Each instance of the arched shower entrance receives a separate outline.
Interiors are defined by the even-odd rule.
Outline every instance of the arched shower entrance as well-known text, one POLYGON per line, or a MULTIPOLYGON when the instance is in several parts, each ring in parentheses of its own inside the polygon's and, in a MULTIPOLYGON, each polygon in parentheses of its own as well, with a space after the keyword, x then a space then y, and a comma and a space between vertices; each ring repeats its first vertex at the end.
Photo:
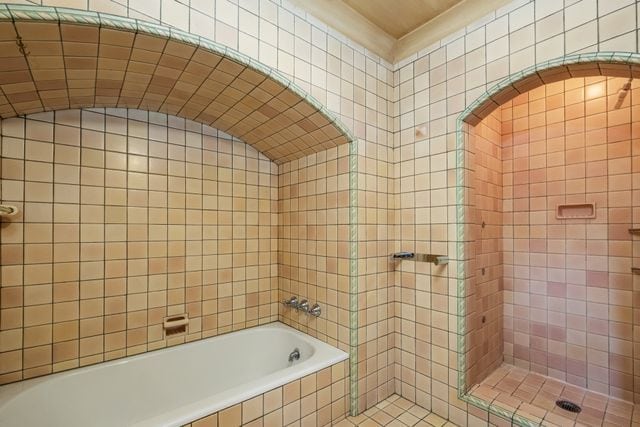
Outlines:
MULTIPOLYGON (((620 121, 620 114, 606 115, 622 105, 631 120, 632 79, 640 77, 640 55, 633 53, 603 52, 568 56, 532 66, 498 83, 466 108, 457 119, 456 152, 457 259, 458 337, 458 396, 466 402, 520 425, 537 425, 543 420, 561 422, 564 413, 547 397, 540 397, 541 384, 558 385, 558 378, 568 382, 567 391, 585 390, 587 397, 592 390, 633 401, 634 381, 632 341, 621 343, 620 336, 606 338, 623 350, 611 353, 605 362, 589 362, 586 357, 608 357, 586 341, 605 340, 589 333, 605 327, 633 330, 631 299, 634 294, 630 264, 634 254, 627 228, 634 228, 631 202, 623 210, 606 202, 609 188, 601 188, 595 197, 581 186, 603 181, 595 174, 592 182, 587 167, 616 169, 621 163, 606 164, 608 139, 622 145, 615 147, 631 170, 631 122, 626 130, 609 130, 620 121), (569 239, 572 234, 600 236, 594 246, 607 246, 611 239, 620 241, 612 251, 626 251, 625 260, 608 258, 587 245, 588 237, 569 239), (585 136, 604 137, 604 164, 585 161, 585 136), (621 317, 595 314, 604 295, 627 300, 619 303, 621 317), (569 176, 576 176, 577 195, 566 196, 566 165, 570 164, 569 176), (505 379, 515 387, 512 394, 493 387, 505 379), (585 114, 594 117, 585 130, 585 114), (619 217, 616 224, 606 219, 611 215, 619 217), (503 358, 517 368, 502 365, 503 358)), ((577 400, 576 393, 557 397, 577 400)), ((593 150, 590 155, 594 160, 602 151, 593 150)))

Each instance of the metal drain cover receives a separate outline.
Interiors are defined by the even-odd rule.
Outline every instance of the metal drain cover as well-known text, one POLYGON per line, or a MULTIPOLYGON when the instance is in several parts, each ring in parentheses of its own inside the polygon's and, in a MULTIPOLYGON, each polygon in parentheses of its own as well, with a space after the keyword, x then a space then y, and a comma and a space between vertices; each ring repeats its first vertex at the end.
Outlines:
POLYGON ((562 409, 566 410, 573 413, 580 413, 582 409, 581 408, 578 404, 572 402, 567 400, 556 400, 556 405, 562 409))

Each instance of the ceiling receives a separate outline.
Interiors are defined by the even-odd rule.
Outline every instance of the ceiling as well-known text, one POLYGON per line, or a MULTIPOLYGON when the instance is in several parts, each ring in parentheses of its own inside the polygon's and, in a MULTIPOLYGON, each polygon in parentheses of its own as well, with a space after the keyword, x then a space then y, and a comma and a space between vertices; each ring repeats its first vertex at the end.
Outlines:
POLYGON ((457 31, 510 2, 510 0, 290 0, 295 4, 359 44, 391 63, 395 63, 457 31))
POLYGON ((388 34, 397 39, 401 38, 410 32, 449 9, 463 0, 398 0, 394 1, 386 0, 343 0, 347 5, 366 18, 388 34))

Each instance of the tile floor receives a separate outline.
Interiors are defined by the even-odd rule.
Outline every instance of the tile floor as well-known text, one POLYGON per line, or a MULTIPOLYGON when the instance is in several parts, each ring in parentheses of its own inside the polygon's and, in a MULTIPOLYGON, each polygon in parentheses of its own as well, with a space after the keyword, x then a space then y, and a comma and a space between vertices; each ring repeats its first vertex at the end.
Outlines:
POLYGON ((603 427, 626 426, 640 427, 640 406, 624 401, 612 398, 548 377, 506 364, 503 364, 479 384, 475 385, 470 391, 471 394, 520 414, 543 425, 570 426, 599 426, 603 427), (579 414, 572 413, 557 407, 554 402, 559 399, 565 399, 577 403, 583 408, 579 414))
POLYGON ((347 427, 360 426, 365 427, 388 426, 405 427, 405 426, 428 427, 455 427, 455 425, 419 406, 395 394, 356 417, 349 417, 334 426, 337 427, 347 427))

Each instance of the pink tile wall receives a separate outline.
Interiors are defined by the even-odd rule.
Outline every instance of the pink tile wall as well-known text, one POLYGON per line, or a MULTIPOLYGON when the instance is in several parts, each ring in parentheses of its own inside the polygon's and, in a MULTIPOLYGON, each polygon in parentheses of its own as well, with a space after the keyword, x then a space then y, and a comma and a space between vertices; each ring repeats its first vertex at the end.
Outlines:
POLYGON ((468 246, 470 263, 469 270, 472 274, 468 281, 467 310, 467 384, 473 384, 482 380, 503 362, 503 313, 502 208, 503 185, 500 110, 493 113, 476 126, 470 134, 469 147, 469 168, 471 172, 471 207, 468 212, 471 225, 468 233, 472 242, 468 246))
POLYGON ((572 79, 547 85, 521 95, 502 107, 502 148, 504 195, 504 354, 507 362, 598 391, 631 400, 634 396, 634 366, 640 366, 637 351, 634 359, 634 303, 638 298, 634 292, 631 271, 634 243, 628 230, 638 219, 640 201, 633 189, 637 186, 638 152, 633 156, 633 138, 638 136, 640 111, 634 104, 633 90, 628 93, 619 109, 615 107, 620 88, 627 82, 624 78, 593 77, 572 79), (556 205, 574 203, 596 203, 596 219, 556 219, 556 205))
POLYGON ((131 355, 277 320, 277 167, 255 149, 212 128, 172 116, 137 110, 63 110, 2 121, 1 195, 3 203, 19 206, 21 214, 1 222, 0 235, 0 384, 33 377, 131 355), (165 337, 162 326, 164 317, 187 313, 190 320, 187 334, 165 337))

